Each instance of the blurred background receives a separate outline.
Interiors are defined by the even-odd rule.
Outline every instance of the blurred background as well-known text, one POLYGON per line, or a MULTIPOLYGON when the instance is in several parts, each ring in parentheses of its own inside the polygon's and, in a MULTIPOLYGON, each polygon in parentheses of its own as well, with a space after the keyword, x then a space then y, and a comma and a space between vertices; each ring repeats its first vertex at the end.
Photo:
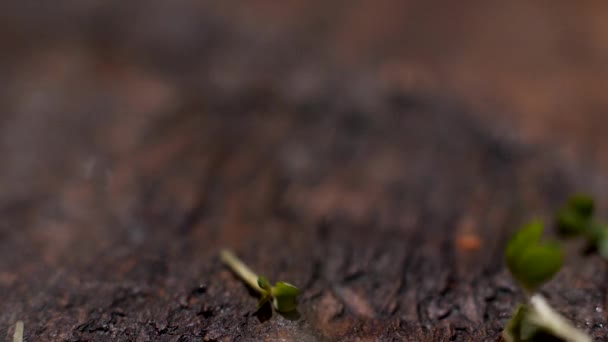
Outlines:
MULTIPOLYGON (((608 3, 604 1, 400 1, 396 0, 326 1, 295 0, 211 1, 176 0, 82 1, 0 1, 0 249, 0 286, 16 299, 8 304, 15 313, 56 305, 43 296, 25 305, 21 299, 49 288, 68 292, 83 286, 83 279, 107 279, 109 283, 165 279, 191 279, 198 277, 220 244, 243 250, 260 265, 278 266, 253 251, 263 245, 289 255, 290 249, 307 246, 308 227, 327 217, 347 217, 350 223, 373 222, 381 227, 417 227, 418 209, 404 205, 427 197, 425 188, 441 177, 437 191, 429 195, 430 212, 450 220, 466 198, 478 204, 530 183, 526 177, 552 181, 555 168, 575 173, 572 183, 602 190, 606 184, 601 175, 608 166, 608 135, 604 133, 608 99, 608 3), (532 175, 519 176, 517 154, 528 148, 561 161, 532 175), (488 154, 499 163, 488 166, 488 154)), ((533 194, 521 195, 534 209, 554 206, 568 191, 557 181, 533 194)), ((375 313, 391 311, 380 304, 372 303, 375 313)), ((115 291, 93 282, 99 293, 115 291)))
POLYGON ((346 78, 365 78, 359 83, 389 83, 404 88, 441 89, 479 108, 486 118, 526 138, 558 144, 571 154, 593 159, 601 154, 602 122, 607 99, 603 96, 608 50, 603 43, 607 30, 604 2, 535 1, 522 4, 479 1, 467 1, 451 4, 439 1, 396 1, 392 0, 345 2, 287 1, 278 5, 273 1, 159 1, 127 1, 119 3, 89 0, 76 2, 4 2, 0 10, 2 23, 2 97, 4 137, 14 144, 22 142, 19 155, 27 154, 28 145, 18 139, 51 139, 48 134, 23 134, 39 128, 52 129, 61 121, 108 121, 118 105, 122 116, 152 117, 157 112, 195 97, 204 100, 217 92, 228 93, 270 82, 280 82, 281 96, 302 96, 330 80, 340 83, 346 78))

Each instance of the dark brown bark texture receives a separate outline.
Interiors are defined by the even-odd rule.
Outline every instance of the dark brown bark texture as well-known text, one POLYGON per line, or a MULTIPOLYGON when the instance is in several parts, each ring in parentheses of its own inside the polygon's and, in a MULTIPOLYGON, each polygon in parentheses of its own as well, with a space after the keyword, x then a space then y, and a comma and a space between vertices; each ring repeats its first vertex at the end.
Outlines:
MULTIPOLYGON (((479 1, 454 5, 382 0, 357 2, 291 1, 214 2, 162 1, 17 2, 1 4, 0 110, 0 339, 11 338, 16 320, 25 321, 25 341, 495 341, 522 295, 504 267, 503 252, 508 237, 522 224, 535 217, 546 218, 548 235, 552 234, 551 215, 572 192, 587 191, 598 197, 600 214, 606 213, 603 168, 605 99, 595 89, 605 73, 592 37, 603 29, 594 25, 585 41, 550 20, 568 17, 573 27, 593 18, 597 5, 560 4, 548 11, 527 5, 492 5, 479 1), (292 282, 302 289, 297 315, 255 315, 257 299, 218 259, 218 250, 230 247, 255 270, 271 279, 292 282), (519 47, 524 57, 507 55, 519 47), (531 85, 528 73, 541 80, 531 85), (566 109, 581 115, 562 116, 566 109)), ((608 339, 606 315, 608 274, 600 257, 579 255, 580 246, 568 245, 570 255, 562 272, 541 290, 555 308, 599 341, 608 339)))

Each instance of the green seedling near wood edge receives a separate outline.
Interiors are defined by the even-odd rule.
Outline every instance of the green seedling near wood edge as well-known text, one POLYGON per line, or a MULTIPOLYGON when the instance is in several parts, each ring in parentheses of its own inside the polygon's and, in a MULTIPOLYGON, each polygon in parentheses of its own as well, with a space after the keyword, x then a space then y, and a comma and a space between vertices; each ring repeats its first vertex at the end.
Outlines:
POLYGON ((582 236, 587 239, 590 248, 597 251, 599 255, 608 260, 608 225, 600 222, 593 217, 595 210, 595 203, 591 196, 583 194, 579 194, 571 197, 565 206, 557 213, 556 218, 557 229, 559 234, 565 237, 571 237, 582 236))
POLYGON ((221 260, 251 288, 260 294, 260 300, 258 304, 258 309, 268 302, 271 302, 273 307, 279 312, 284 313, 294 311, 297 307, 297 297, 300 293, 299 289, 295 286, 289 283, 280 281, 275 283, 275 286, 272 286, 266 277, 257 275, 239 259, 235 254, 228 250, 222 250, 220 253, 221 260))
POLYGON ((573 237, 578 236, 584 234, 587 228, 588 222, 586 218, 582 218, 577 214, 567 208, 563 208, 557 215, 557 227, 559 234, 565 237, 573 237))
POLYGON ((562 316, 553 309, 541 295, 535 294, 530 299, 528 304, 518 306, 512 318, 503 332, 502 335, 506 342, 528 342, 551 341, 584 342, 591 342, 591 338, 583 332, 576 328, 562 316))
POLYGON ((588 218, 592 217, 595 211, 595 204, 593 198, 589 195, 583 193, 579 193, 572 196, 568 201, 567 206, 570 208, 582 217, 588 218))
POLYGON ((533 293, 543 284, 551 279, 559 270, 563 264, 564 258, 562 248, 555 242, 542 242, 542 235, 544 227, 542 221, 536 220, 526 225, 516 233, 507 245, 505 257, 508 268, 514 277, 526 291, 530 295, 528 303, 519 305, 511 319, 503 331, 502 335, 505 341, 510 342, 561 341, 584 342, 592 341, 587 335, 574 327, 568 321, 553 310, 542 296, 533 293))
POLYGON ((508 244, 505 255, 508 268, 524 289, 531 293, 555 275, 559 270, 563 264, 563 252, 560 246, 554 242, 545 242, 541 240, 544 227, 542 221, 533 221, 517 232, 508 244))
POLYGON ((591 228, 593 215, 595 210, 595 204, 592 197, 584 194, 578 194, 571 197, 563 208, 558 211, 556 220, 558 231, 562 236, 568 237, 572 237, 584 234, 588 234, 591 228))

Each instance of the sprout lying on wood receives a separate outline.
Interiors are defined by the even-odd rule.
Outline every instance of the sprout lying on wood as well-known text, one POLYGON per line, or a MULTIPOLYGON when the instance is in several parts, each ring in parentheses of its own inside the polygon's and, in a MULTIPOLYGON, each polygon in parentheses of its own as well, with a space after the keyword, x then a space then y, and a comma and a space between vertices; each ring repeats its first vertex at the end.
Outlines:
POLYGON ((503 332, 503 337, 507 342, 544 341, 590 342, 591 338, 581 331, 577 329, 550 307, 544 298, 538 294, 533 294, 540 286, 551 279, 559 270, 563 263, 563 250, 557 242, 542 242, 543 224, 539 221, 535 221, 523 227, 516 233, 507 246, 506 253, 506 264, 514 277, 526 291, 527 294, 532 294, 528 302, 519 306, 503 332))
POLYGON ((508 342, 533 341, 556 341, 579 342, 591 342, 591 338, 581 331, 572 326, 568 321, 554 310, 540 294, 535 294, 529 299, 529 304, 521 305, 517 308, 516 312, 503 333, 503 337, 508 342))
POLYGON ((295 286, 286 282, 277 282, 272 286, 266 277, 257 275, 239 259, 237 258, 235 254, 228 250, 222 250, 220 253, 221 260, 250 287, 260 294, 261 297, 258 305, 258 309, 268 302, 271 302, 273 307, 280 312, 289 312, 295 310, 297 306, 297 297, 301 291, 295 286))

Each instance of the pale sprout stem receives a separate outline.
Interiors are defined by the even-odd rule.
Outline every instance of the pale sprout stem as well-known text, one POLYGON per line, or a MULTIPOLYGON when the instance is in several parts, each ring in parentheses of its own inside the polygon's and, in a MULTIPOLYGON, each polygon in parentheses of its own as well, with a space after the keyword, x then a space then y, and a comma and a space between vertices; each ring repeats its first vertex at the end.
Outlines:
POLYGON ((244 281, 253 289, 262 294, 266 291, 259 287, 258 282, 258 276, 238 258, 235 254, 228 250, 225 249, 220 252, 220 257, 223 262, 228 266, 244 281))

